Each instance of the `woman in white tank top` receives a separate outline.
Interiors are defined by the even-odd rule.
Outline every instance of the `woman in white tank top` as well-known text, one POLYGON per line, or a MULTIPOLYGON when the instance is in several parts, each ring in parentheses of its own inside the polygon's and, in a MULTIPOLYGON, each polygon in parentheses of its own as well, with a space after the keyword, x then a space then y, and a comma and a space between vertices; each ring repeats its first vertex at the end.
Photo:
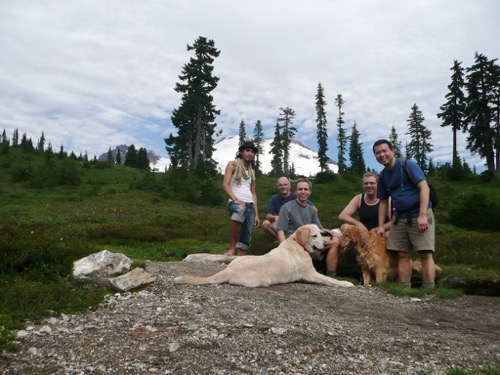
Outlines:
POLYGON ((258 227, 260 224, 257 207, 257 197, 255 187, 255 174, 251 163, 255 156, 257 149, 252 141, 245 139, 245 142, 240 146, 235 160, 228 163, 226 167, 223 183, 223 189, 229 199, 228 204, 228 209, 231 214, 230 241, 230 248, 224 255, 247 255, 250 250, 252 230, 254 226, 258 227))

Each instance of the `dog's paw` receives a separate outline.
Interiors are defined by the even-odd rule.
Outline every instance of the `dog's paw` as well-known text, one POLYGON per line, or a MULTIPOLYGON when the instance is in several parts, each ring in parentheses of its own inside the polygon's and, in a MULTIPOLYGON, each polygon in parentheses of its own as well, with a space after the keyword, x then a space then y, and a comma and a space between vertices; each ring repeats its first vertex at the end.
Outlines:
POLYGON ((338 284, 337 285, 344 287, 352 287, 355 285, 351 282, 347 281, 338 281, 338 284))
POLYGON ((182 282, 182 276, 179 276, 175 277, 173 281, 174 281, 174 283, 178 284, 182 282))

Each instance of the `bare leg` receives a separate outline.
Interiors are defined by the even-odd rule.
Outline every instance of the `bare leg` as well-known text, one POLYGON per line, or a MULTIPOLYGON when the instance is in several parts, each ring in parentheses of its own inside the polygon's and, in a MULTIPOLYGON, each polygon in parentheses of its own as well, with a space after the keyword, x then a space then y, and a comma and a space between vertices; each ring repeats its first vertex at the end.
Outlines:
POLYGON ((238 237, 239 232, 241 228, 241 223, 231 220, 230 233, 230 245, 229 250, 224 254, 227 255, 235 255, 236 249, 236 244, 238 237))
POLYGON ((419 254, 422 261, 422 277, 424 282, 429 283, 435 283, 435 269, 436 269, 433 257, 433 252, 431 251, 420 251, 419 254))
POLYGON ((327 274, 332 272, 336 272, 338 264, 339 258, 339 242, 338 238, 334 237, 330 242, 329 245, 329 249, 326 255, 326 260, 327 274))
POLYGON ((410 283, 411 281, 412 272, 411 259, 411 254, 408 252, 400 251, 396 254, 398 254, 398 271, 400 283, 410 283))
POLYGON ((277 238, 277 232, 276 227, 275 229, 276 223, 275 222, 271 222, 267 220, 266 220, 262 223, 262 227, 267 235, 272 239, 276 240, 277 238))

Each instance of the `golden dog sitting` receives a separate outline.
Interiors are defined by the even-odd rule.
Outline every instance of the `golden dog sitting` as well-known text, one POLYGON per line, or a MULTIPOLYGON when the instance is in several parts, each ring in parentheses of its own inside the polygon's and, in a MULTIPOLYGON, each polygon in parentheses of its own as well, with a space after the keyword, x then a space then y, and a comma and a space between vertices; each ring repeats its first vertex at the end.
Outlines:
POLYGON ((246 256, 238 257, 234 260, 223 270, 209 277, 199 277, 188 275, 179 276, 174 279, 176 283, 199 284, 219 284, 226 283, 248 287, 267 287, 273 285, 300 281, 331 286, 354 286, 351 282, 338 280, 321 274, 315 270, 309 253, 325 250, 325 243, 320 230, 315 224, 301 226, 296 232, 274 249, 262 256, 246 256))
MULTIPOLYGON (((396 280, 398 276, 398 257, 396 252, 386 250, 386 239, 375 232, 359 228, 353 225, 349 225, 344 231, 339 244, 346 249, 354 249, 356 253, 356 259, 362 270, 363 280, 363 284, 366 285, 372 281, 373 274, 377 283, 389 280, 396 280)), ((421 268, 421 261, 412 261, 412 267, 414 271, 420 272, 421 268)), ((436 272, 442 271, 441 267, 436 266, 436 272)))

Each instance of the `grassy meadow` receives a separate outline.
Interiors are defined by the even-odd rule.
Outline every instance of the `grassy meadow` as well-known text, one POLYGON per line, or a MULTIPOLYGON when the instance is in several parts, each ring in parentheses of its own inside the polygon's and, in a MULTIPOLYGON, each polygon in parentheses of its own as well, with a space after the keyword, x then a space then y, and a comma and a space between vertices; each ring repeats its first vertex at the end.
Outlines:
MULTIPOLYGON (((44 155, 22 154, 19 150, 11 149, 9 154, 0 156, 0 348, 8 348, 12 339, 10 330, 22 327, 24 319, 36 320, 49 313, 82 310, 99 304, 107 289, 90 290, 82 288, 71 279, 72 262, 90 254, 106 249, 113 252, 120 252, 135 260, 178 261, 190 253, 207 252, 217 254, 227 251, 229 239, 229 218, 222 193, 222 176, 211 177, 210 185, 199 189, 200 180, 178 175, 153 174, 126 167, 99 163, 76 161, 77 182, 66 184, 59 182, 47 184, 44 179, 65 174, 65 167, 62 160, 48 160, 44 155), (208 189, 215 205, 200 204, 208 189), (14 178, 26 172, 29 178, 14 178)), ((496 229, 466 229, 450 223, 450 211, 467 218, 474 214, 485 221, 486 226, 499 217, 494 208, 500 208, 500 183, 497 177, 487 184, 477 177, 464 181, 448 181, 437 174, 431 178, 440 196, 440 202, 435 211, 437 219, 436 262, 445 270, 438 278, 467 280, 480 283, 491 282, 498 284, 500 277, 500 232, 496 229), (474 206, 468 209, 471 199, 474 206)), ((334 228, 339 226, 338 214, 354 195, 361 190, 360 177, 350 176, 336 177, 332 181, 321 183, 313 182, 313 193, 311 199, 318 208, 321 221, 325 227, 334 228)), ((258 176, 257 185, 259 215, 262 221, 269 197, 276 192, 276 177, 258 176)), ((253 254, 264 254, 276 245, 266 237, 261 229, 254 230, 252 249, 253 254)), ((354 254, 348 254, 342 262, 339 275, 349 278, 358 278, 354 254)))

